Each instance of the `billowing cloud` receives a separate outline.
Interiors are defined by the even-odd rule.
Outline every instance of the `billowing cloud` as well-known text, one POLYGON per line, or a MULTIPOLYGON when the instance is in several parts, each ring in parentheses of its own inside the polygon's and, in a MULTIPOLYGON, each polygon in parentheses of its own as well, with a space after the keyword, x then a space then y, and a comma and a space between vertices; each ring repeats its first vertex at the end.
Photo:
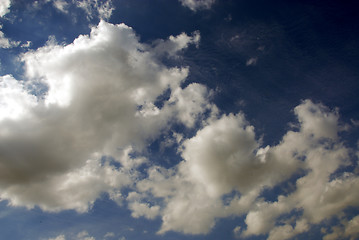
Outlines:
POLYGON ((193 11, 196 11, 200 9, 209 9, 214 4, 215 0, 180 0, 180 1, 184 7, 185 6, 189 8, 193 11))
POLYGON ((246 215, 245 221, 246 225, 236 230, 236 235, 245 236, 270 234, 268 239, 288 239, 309 230, 312 224, 316 224, 339 214, 349 206, 358 206, 357 202, 359 185, 359 178, 351 173, 334 174, 344 167, 352 164, 348 148, 344 146, 339 137, 341 126, 337 110, 332 111, 321 104, 316 104, 309 100, 305 100, 293 110, 299 121, 294 130, 288 131, 278 145, 262 147, 260 139, 256 138, 254 128, 245 119, 243 114, 231 114, 212 119, 190 139, 182 141, 181 150, 183 161, 169 170, 155 166, 149 169, 147 178, 137 183, 138 192, 152 195, 157 198, 162 198, 165 204, 160 211, 163 223, 159 233, 164 233, 170 230, 193 234, 207 234, 215 224, 215 219, 235 215, 246 215), (265 190, 280 185, 296 173, 297 177, 294 188, 289 192, 278 195, 276 201, 267 201, 260 195, 265 190), (283 217, 294 211, 300 212, 296 217, 289 218, 283 217), (276 221, 280 218, 281 222, 276 221))
MULTIPOLYGON (((26 80, 19 81, 8 75, 1 77, 0 88, 1 96, 0 147, 0 196, 14 206, 26 206, 30 208, 36 205, 47 211, 59 211, 63 209, 75 209, 81 212, 86 211, 102 192, 107 192, 115 201, 122 201, 119 189, 123 186, 130 186, 137 177, 135 169, 146 162, 146 158, 139 156, 147 142, 165 131, 173 121, 191 127, 204 111, 209 111, 211 107, 207 100, 209 93, 205 87, 193 83, 183 89, 179 86, 187 78, 188 68, 166 68, 157 57, 156 49, 160 48, 160 44, 165 44, 172 54, 183 49, 174 44, 175 48, 168 48, 168 42, 178 38, 174 37, 159 43, 153 47, 139 42, 138 38, 132 29, 124 24, 114 25, 101 21, 97 27, 92 28, 91 34, 80 36, 71 44, 63 46, 51 40, 46 46, 23 54, 21 58, 25 65, 26 80), (162 107, 154 105, 159 97, 167 91, 171 93, 168 100, 162 100, 162 107)), ((195 41, 188 37, 188 42, 195 41)))

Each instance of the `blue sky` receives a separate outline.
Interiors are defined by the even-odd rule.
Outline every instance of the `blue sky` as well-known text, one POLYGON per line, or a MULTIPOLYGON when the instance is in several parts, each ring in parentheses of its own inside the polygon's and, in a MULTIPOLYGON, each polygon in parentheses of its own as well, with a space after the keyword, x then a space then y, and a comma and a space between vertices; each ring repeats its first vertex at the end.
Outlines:
POLYGON ((215 239, 281 240, 290 239, 340 239, 353 240, 359 238, 359 149, 359 103, 357 95, 359 88, 359 53, 356 5, 350 1, 320 1, 150 0, 42 0, 36 1, 0 0, 0 239, 60 240, 215 239))

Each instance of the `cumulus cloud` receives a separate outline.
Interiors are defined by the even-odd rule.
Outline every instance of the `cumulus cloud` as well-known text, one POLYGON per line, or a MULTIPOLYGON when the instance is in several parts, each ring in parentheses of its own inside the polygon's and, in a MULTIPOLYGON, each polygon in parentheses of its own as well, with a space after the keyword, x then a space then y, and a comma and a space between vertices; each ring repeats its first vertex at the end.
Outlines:
POLYGON ((269 239, 288 239, 309 230, 311 225, 336 216, 349 206, 357 206, 358 190, 358 176, 344 172, 333 177, 340 168, 351 164, 349 150, 340 140, 339 133, 342 128, 337 110, 331 110, 321 104, 316 104, 309 100, 305 100, 293 110, 299 122, 294 129, 287 132, 280 143, 274 146, 261 147, 261 141, 255 135, 254 127, 247 122, 243 114, 231 114, 213 118, 191 138, 182 141, 180 149, 183 161, 173 168, 167 169, 157 166, 151 167, 148 171, 148 177, 138 182, 136 186, 139 193, 149 193, 156 198, 162 198, 165 204, 159 211, 162 218, 162 226, 159 232, 161 234, 171 230, 191 234, 207 234, 215 224, 215 219, 236 215, 246 215, 245 221, 246 225, 236 229, 235 235, 248 236, 269 234, 269 239), (298 174, 294 189, 289 193, 277 196, 277 201, 267 201, 260 195, 265 190, 280 185, 294 174, 298 174), (298 211, 298 216, 288 220, 288 213, 298 211), (276 221, 280 218, 281 222, 276 221))
POLYGON ((182 5, 187 7, 191 9, 192 11, 196 11, 202 9, 210 9, 213 4, 214 4, 215 0, 180 0, 180 1, 182 5))
POLYGON ((36 205, 47 211, 59 211, 63 209, 75 209, 80 212, 85 212, 102 192, 107 192, 115 201, 120 201, 121 195, 119 190, 123 186, 130 186, 137 177, 136 168, 146 162, 146 158, 140 156, 147 143, 167 129, 174 120, 186 126, 191 126, 203 111, 202 105, 207 102, 208 92, 203 86, 192 84, 183 89, 179 86, 187 77, 188 69, 179 67, 167 68, 157 57, 156 49, 148 45, 140 43, 133 29, 123 24, 114 25, 101 21, 97 27, 92 28, 91 34, 79 36, 73 43, 63 46, 51 41, 44 47, 24 53, 21 58, 25 65, 26 80, 20 81, 10 76, 1 76, 0 133, 0 198, 9 201, 10 205, 32 207, 36 205), (155 105, 155 101, 167 91, 171 91, 170 102, 165 101, 162 108, 155 105), (121 167, 117 167, 111 162, 117 162, 121 167), (187 100, 189 109, 184 107, 187 100))
POLYGON ((1 0, 0 3, 0 17, 2 17, 7 14, 10 10, 9 9, 11 5, 11 0, 1 0))

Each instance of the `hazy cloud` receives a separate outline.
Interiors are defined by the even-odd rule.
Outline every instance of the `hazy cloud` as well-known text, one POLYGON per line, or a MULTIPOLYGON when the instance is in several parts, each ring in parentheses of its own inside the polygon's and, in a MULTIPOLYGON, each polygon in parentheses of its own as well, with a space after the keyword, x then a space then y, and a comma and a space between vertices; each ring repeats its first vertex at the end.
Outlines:
POLYGON ((182 5, 187 7, 191 9, 192 11, 196 11, 202 9, 209 9, 214 4, 215 0, 179 0, 182 4, 182 5))

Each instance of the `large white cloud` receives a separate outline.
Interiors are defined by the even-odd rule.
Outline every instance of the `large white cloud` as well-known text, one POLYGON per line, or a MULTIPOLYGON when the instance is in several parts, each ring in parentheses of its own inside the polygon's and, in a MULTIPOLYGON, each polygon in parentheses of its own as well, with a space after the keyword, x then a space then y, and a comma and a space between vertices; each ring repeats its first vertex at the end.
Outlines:
POLYGON ((136 175, 135 168, 147 161, 141 157, 129 157, 132 152, 141 152, 148 141, 162 133, 174 120, 187 126, 192 126, 204 111, 212 109, 206 100, 209 96, 207 89, 201 85, 191 84, 184 89, 179 86, 187 78, 188 68, 167 68, 158 58, 159 54, 156 49, 161 49, 161 43, 172 54, 191 43, 198 43, 198 38, 194 36, 185 38, 188 42, 179 46, 176 42, 177 37, 171 37, 167 40, 158 42, 153 46, 140 43, 133 29, 123 24, 114 25, 101 21, 97 27, 93 27, 90 35, 79 36, 74 42, 66 46, 57 44, 53 41, 41 48, 23 54, 22 60, 25 64, 26 81, 18 81, 10 76, 2 76, 1 83, 0 111, 2 115, 0 122, 0 196, 14 205, 22 205, 30 207, 37 205, 46 210, 57 211, 64 209, 75 209, 82 212, 103 192, 108 192, 116 200, 120 196, 118 189, 125 185, 131 185, 136 175), (169 89, 171 93, 169 102, 164 102, 162 108, 156 107, 154 102, 169 89), (119 169, 100 160, 102 156, 111 156, 123 166, 119 169), (87 190, 90 185, 92 191, 87 190))

